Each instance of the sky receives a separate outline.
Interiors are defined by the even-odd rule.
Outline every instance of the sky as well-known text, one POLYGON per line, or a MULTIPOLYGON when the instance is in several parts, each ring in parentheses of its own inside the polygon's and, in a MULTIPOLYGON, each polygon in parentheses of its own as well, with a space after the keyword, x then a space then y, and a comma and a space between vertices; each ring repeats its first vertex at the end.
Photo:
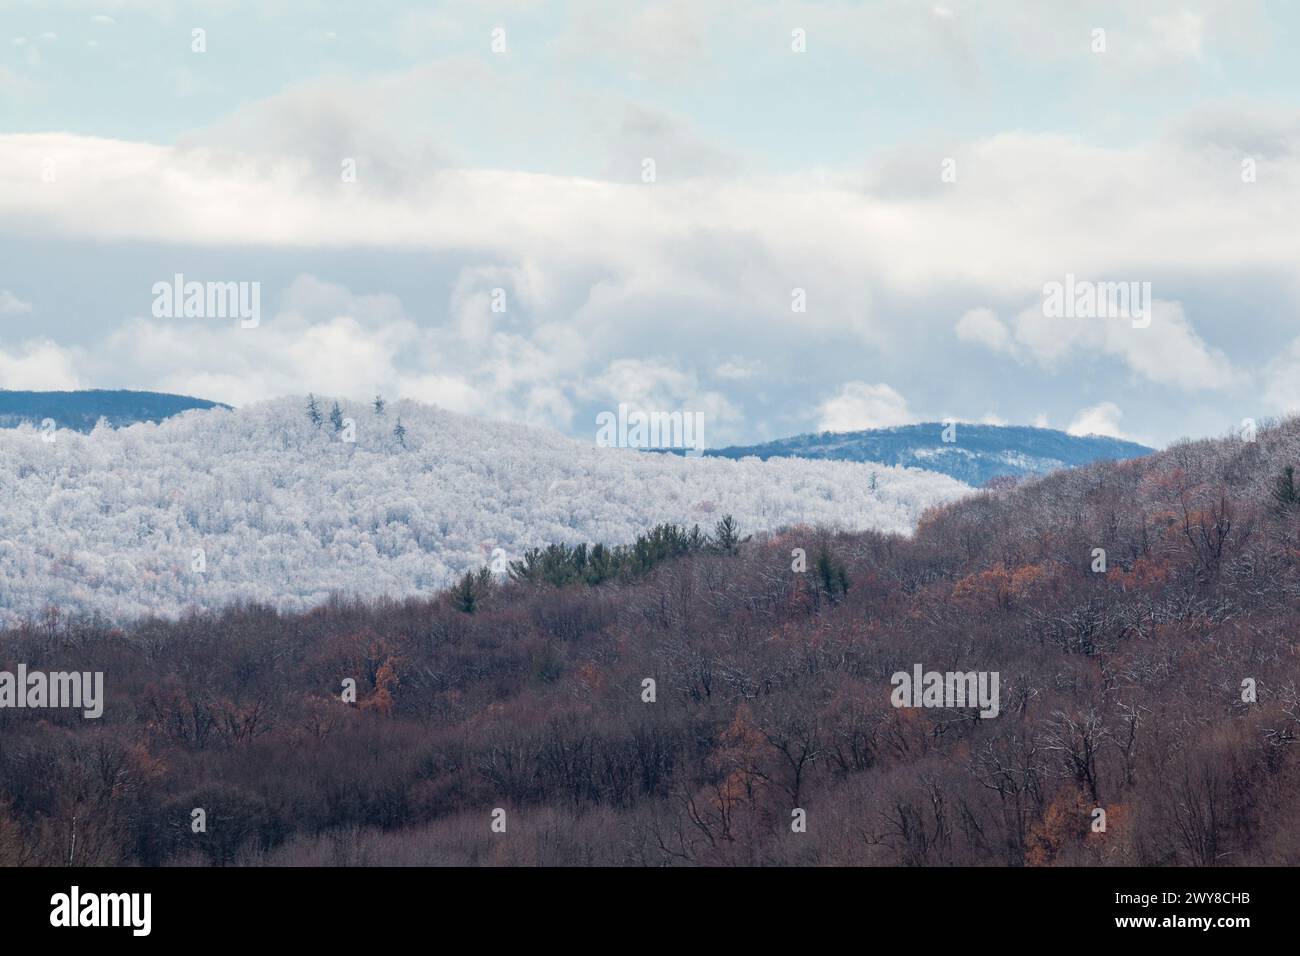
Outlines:
POLYGON ((1300 4, 1277 2, 821 2, 457 0, 441 3, 202 0, 0 0, 0 388, 156 388, 240 405, 288 393, 416 399, 473 415, 543 425, 589 439, 598 413, 619 407, 703 413, 709 446, 949 418, 1110 434, 1152 444, 1231 431, 1243 421, 1300 411, 1300 59, 1300 4), (158 314, 156 286, 184 281, 257 284, 260 319, 158 314), (1149 288, 1149 318, 1048 314, 1045 288, 1068 280, 1149 288))

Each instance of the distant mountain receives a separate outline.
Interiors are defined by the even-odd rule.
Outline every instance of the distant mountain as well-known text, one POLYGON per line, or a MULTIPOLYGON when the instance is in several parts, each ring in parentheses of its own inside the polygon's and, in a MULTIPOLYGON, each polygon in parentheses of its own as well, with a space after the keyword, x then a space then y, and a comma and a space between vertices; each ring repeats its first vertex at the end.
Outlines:
POLYGON ((122 427, 142 422, 160 422, 189 409, 230 408, 224 404, 186 396, 145 391, 114 390, 36 391, 0 390, 0 427, 13 428, 25 423, 38 426, 46 419, 52 419, 57 427, 82 432, 91 432, 101 417, 112 427, 122 427))
POLYGON ((704 454, 734 459, 752 456, 765 460, 776 457, 843 460, 922 468, 946 474, 968 484, 979 486, 1004 475, 1019 478, 1041 475, 1062 468, 1084 465, 1099 460, 1119 460, 1149 455, 1154 449, 1136 443, 1098 435, 1076 436, 1057 430, 1019 426, 999 426, 957 423, 954 443, 943 442, 943 423, 926 423, 889 428, 839 433, 806 434, 752 446, 738 446, 707 450, 704 454))

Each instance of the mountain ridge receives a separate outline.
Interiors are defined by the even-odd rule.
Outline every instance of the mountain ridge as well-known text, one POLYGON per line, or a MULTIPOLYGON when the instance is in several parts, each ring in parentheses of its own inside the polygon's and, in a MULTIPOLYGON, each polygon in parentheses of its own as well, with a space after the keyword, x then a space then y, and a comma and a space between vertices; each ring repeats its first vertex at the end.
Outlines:
POLYGON ((1040 476, 1062 468, 1081 466, 1102 460, 1125 460, 1151 454, 1156 449, 1134 442, 1101 435, 1076 436, 1059 430, 1034 427, 932 422, 847 432, 805 433, 758 444, 706 449, 704 455, 734 459, 753 457, 763 460, 780 457, 868 462, 936 471, 977 487, 997 478, 1026 478, 1040 476), (944 431, 951 426, 954 441, 944 441, 944 431))
POLYGON ((0 427, 11 428, 24 424, 38 426, 46 419, 54 420, 55 427, 90 433, 101 419, 114 428, 146 422, 156 423, 191 409, 231 408, 223 403, 179 394, 128 389, 26 390, 0 389, 0 427))

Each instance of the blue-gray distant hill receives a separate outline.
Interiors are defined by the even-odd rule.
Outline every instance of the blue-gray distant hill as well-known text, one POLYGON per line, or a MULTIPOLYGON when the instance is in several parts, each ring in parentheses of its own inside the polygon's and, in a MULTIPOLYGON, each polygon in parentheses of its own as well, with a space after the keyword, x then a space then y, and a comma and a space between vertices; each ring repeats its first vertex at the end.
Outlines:
POLYGON ((1018 478, 1032 477, 1065 467, 1081 466, 1102 459, 1119 460, 1149 455, 1154 449, 1136 443, 1097 435, 1075 436, 1057 430, 1019 426, 998 426, 957 423, 955 443, 942 441, 943 423, 927 423, 853 432, 806 434, 750 446, 738 446, 707 450, 705 454, 735 459, 753 456, 760 458, 787 457, 843 460, 922 468, 942 473, 979 487, 996 478, 1007 476, 1018 478))
POLYGON ((91 432, 101 417, 111 426, 121 427, 141 422, 159 422, 189 409, 229 408, 221 403, 186 396, 145 391, 114 390, 28 391, 0 390, 0 427, 16 427, 24 423, 39 426, 46 418, 54 420, 57 427, 83 432, 91 432))

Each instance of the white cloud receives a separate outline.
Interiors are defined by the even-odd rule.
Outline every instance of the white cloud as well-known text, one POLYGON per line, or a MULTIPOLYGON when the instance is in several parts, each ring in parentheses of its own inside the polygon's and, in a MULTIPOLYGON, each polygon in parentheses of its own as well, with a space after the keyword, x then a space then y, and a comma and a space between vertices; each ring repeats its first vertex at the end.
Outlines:
POLYGON ((625 5, 616 17, 609 17, 609 7, 598 0, 576 0, 570 6, 566 29, 557 42, 557 50, 563 56, 580 59, 600 57, 631 68, 639 78, 643 76, 659 83, 680 83, 707 68, 711 33, 728 3, 696 0, 660 0, 647 4, 625 5))
POLYGON ((863 274, 895 293, 918 295, 938 281, 973 283, 1001 296, 1039 296, 1043 282, 1072 271, 1080 275, 1149 275, 1162 270, 1274 270, 1286 276, 1300 253, 1300 236, 1278 209, 1300 201, 1300 160, 1269 171, 1270 189, 1246 190, 1196 152, 1169 141, 1122 149, 1089 148, 1060 137, 1009 134, 967 144, 966 188, 917 197, 875 195, 801 176, 697 182, 661 181, 650 187, 514 172, 421 167, 416 177, 393 172, 400 195, 338 183, 338 152, 362 146, 349 129, 362 107, 357 104, 323 114, 275 146, 269 162, 265 149, 253 154, 180 149, 56 134, 0 136, 0 167, 37 169, 47 155, 60 165, 61 189, 32 191, 19 177, 0 181, 0 222, 22 222, 30 234, 143 240, 308 247, 373 246, 479 249, 608 267, 694 286, 713 280, 707 263, 688 264, 679 253, 683 240, 707 235, 716 254, 735 253, 814 275, 808 287, 810 322, 825 305, 832 280, 863 274), (1231 239, 1242 222, 1250 222, 1258 240, 1245 245, 1231 239), (1112 208, 1127 209, 1125 229, 1115 230, 1112 208), (322 146, 296 162, 299 140, 322 146), (1096 206, 1097 195, 1108 196, 1105 210, 1096 206), (683 275, 653 275, 661 267, 683 275))
POLYGON ((1183 148, 1210 156, 1219 155, 1226 163, 1239 163, 1241 158, 1250 157, 1286 161, 1300 150, 1300 113, 1270 108, 1248 99, 1231 98, 1208 102, 1192 110, 1172 124, 1166 135, 1183 148))
POLYGON ((1135 329, 1123 320, 1106 322, 1103 327, 1106 333, 1105 351, 1122 356, 1130 368, 1152 382, 1189 391, 1204 389, 1227 389, 1237 384, 1239 373, 1221 350, 1208 346, 1196 332, 1186 317, 1181 303, 1155 300, 1151 325, 1144 329, 1135 329))
POLYGON ((677 411, 703 413, 710 444, 718 444, 730 425, 739 417, 739 413, 719 391, 701 388, 694 373, 683 371, 667 363, 645 359, 619 359, 610 363, 603 372, 587 380, 579 389, 583 396, 603 403, 611 412, 620 404, 626 404, 634 410, 672 412, 677 411))
POLYGON ((960 340, 980 343, 995 351, 1002 351, 1007 348, 1009 341, 1009 333, 1007 327, 1001 322, 993 311, 987 308, 977 308, 964 313, 956 324, 956 333, 960 340))
MULTIPOLYGON (((90 381, 126 380, 142 387, 194 395, 239 405, 279 395, 312 391, 364 400, 379 391, 393 398, 404 396, 430 398, 427 377, 443 371, 433 359, 430 336, 405 314, 400 302, 388 295, 355 296, 342 287, 302 275, 286 290, 274 314, 264 314, 257 328, 242 329, 237 320, 131 318, 76 356, 79 376, 90 381)), ((463 410, 484 413, 483 403, 463 410)))
POLYGON ((1126 438, 1119 426, 1119 421, 1123 415, 1122 410, 1113 402, 1107 401, 1080 410, 1070 423, 1066 430, 1069 434, 1078 436, 1089 435, 1099 435, 1117 438, 1126 438))
MULTIPOLYGON (((720 391, 703 386, 695 373, 668 359, 624 358, 609 360, 586 354, 572 332, 545 322, 526 332, 493 331, 483 335, 473 322, 457 321, 435 327, 420 325, 392 295, 355 295, 347 289, 306 274, 297 278, 255 328, 241 329, 238 320, 130 318, 87 349, 65 350, 46 342, 9 355, 0 351, 0 387, 73 387, 79 382, 125 382, 134 387, 196 395, 240 406, 280 395, 310 391, 366 401, 379 392, 392 399, 410 398, 469 414, 568 429, 580 403, 613 409, 621 402, 644 410, 703 412, 709 444, 723 444, 735 439, 740 412, 720 391)), ((461 294, 462 309, 475 310, 461 294)))
POLYGON ((1149 25, 1149 38, 1141 47, 1143 54, 1156 59, 1201 59, 1205 22, 1203 15, 1184 9, 1168 15, 1150 17, 1149 25))
POLYGON ((0 316, 27 314, 31 313, 33 309, 32 304, 21 300, 7 289, 0 289, 0 316))
POLYGON ((718 377, 726 380, 739 381, 749 380, 766 373, 766 366, 764 362, 758 359, 749 359, 739 356, 735 356, 719 364, 714 370, 714 374, 718 377))
POLYGON ((822 431, 843 432, 907 424, 914 420, 902 395, 885 383, 872 384, 856 381, 846 383, 835 397, 827 400, 819 407, 820 420, 817 428, 822 431))
POLYGON ((1155 299, 1152 304, 1150 326, 1135 329, 1132 320, 1121 318, 1074 318, 1045 316, 1040 301, 1017 315, 1012 351, 1024 361, 1034 361, 1047 368, 1057 368, 1066 358, 1088 353, 1110 356, 1122 360, 1129 369, 1151 382, 1187 391, 1229 389, 1241 383, 1242 374, 1223 351, 1209 346, 1201 338, 1185 315, 1182 303, 1155 299))
POLYGON ((610 157, 606 175, 615 182, 641 181, 644 159, 654 160, 656 176, 667 179, 694 176, 734 175, 741 165, 737 157, 711 143, 684 118, 631 103, 625 103, 617 122, 606 133, 610 146, 610 157))
MULTIPOLYGON (((903 382, 918 407, 946 407, 958 375, 979 375, 952 340, 980 344, 1025 363, 1069 385, 1082 362, 1118 389, 1125 380, 1183 392, 1263 389, 1261 370, 1240 368, 1232 337, 1242 316, 1199 306, 1194 285, 1212 274, 1220 290, 1237 281, 1291 283, 1300 237, 1285 211, 1300 203, 1300 124, 1278 121, 1257 134, 1275 149, 1260 158, 1260 183, 1245 189, 1221 142, 1189 134, 1103 148, 1058 135, 1014 133, 953 144, 962 178, 956 188, 898 189, 896 179, 827 172, 632 183, 506 170, 459 168, 450 146, 415 143, 372 119, 365 95, 329 102, 336 84, 325 80, 171 147, 60 134, 0 135, 0 168, 31 172, 0 178, 0 238, 264 249, 296 255, 379 250, 456 260, 460 272, 449 301, 409 302, 382 320, 348 301, 294 320, 289 301, 274 324, 241 341, 238 330, 195 330, 191 342, 157 324, 120 326, 115 348, 139 384, 162 377, 186 390, 238 403, 337 377, 324 391, 361 394, 377 387, 452 404, 463 411, 566 425, 583 401, 605 401, 626 357, 684 374, 668 400, 707 404, 725 421, 762 384, 767 407, 746 410, 747 419, 792 432, 820 419, 908 419, 906 403, 880 402, 857 415, 863 395, 837 395, 814 413, 814 389, 862 375, 846 364, 861 357, 876 379, 903 382), (1040 310, 1042 283, 1066 275, 1151 279, 1158 295, 1151 327, 1137 330, 1123 320, 1047 320, 1040 310), (339 181, 337 154, 347 149, 372 156, 356 185, 339 181), (801 348, 837 367, 792 385, 801 348), (58 189, 32 188, 47 157, 59 169, 58 189), (509 293, 510 313, 498 316, 486 308, 492 287, 509 293), (250 134, 271 128, 298 109, 300 119, 264 141, 250 134), (807 313, 790 312, 790 289, 807 289, 807 313), (803 388, 797 410, 779 406, 795 387, 803 388), (983 306, 951 319, 971 301, 983 306)), ((934 155, 903 152, 891 168, 916 167, 938 182, 934 155)), ((1024 395, 996 403, 1013 420, 1025 420, 1024 395)), ((1030 401, 1063 422, 1071 410, 1034 394, 1030 401)), ((91 355, 80 374, 115 368, 91 355)), ((1251 123, 1244 120, 1230 143, 1250 142, 1251 123)), ((93 322, 119 322, 109 306, 93 322)), ((972 19, 954 2, 957 26, 972 19)))
POLYGON ((1264 384, 1263 400, 1270 411, 1283 415, 1300 413, 1300 337, 1291 342, 1291 346, 1273 359, 1266 368, 1263 376, 1264 384))
POLYGON ((0 350, 0 388, 14 390, 49 390, 72 389, 81 387, 82 381, 75 370, 76 355, 50 341, 31 341, 12 351, 0 350))

